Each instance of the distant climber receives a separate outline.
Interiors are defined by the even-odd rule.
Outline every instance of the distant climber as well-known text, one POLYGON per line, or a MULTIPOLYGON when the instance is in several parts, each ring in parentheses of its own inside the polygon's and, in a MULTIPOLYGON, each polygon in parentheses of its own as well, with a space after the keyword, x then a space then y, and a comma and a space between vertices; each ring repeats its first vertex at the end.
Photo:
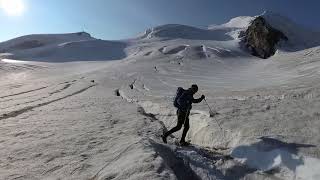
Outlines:
POLYGON ((180 145, 184 146, 189 144, 185 141, 185 138, 189 129, 189 119, 190 111, 192 108, 192 103, 199 103, 206 98, 203 94, 200 99, 194 99, 193 95, 198 92, 198 86, 194 83, 188 90, 184 90, 184 89, 180 87, 178 88, 174 102, 174 105, 177 109, 177 115, 178 121, 176 127, 173 128, 167 132, 163 134, 162 139, 164 143, 167 143, 167 137, 173 133, 179 131, 182 127, 183 124, 184 126, 183 133, 180 141, 180 145))

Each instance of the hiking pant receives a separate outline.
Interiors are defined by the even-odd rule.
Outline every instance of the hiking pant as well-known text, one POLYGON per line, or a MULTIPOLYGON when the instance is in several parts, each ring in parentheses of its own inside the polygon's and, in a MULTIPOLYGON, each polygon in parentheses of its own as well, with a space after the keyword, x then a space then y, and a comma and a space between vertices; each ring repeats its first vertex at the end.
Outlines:
POLYGON ((178 121, 176 126, 164 134, 165 137, 167 137, 173 133, 174 133, 180 130, 184 124, 183 134, 182 132, 181 142, 185 142, 185 138, 190 127, 189 124, 189 119, 190 111, 184 112, 178 109, 177 112, 178 121))

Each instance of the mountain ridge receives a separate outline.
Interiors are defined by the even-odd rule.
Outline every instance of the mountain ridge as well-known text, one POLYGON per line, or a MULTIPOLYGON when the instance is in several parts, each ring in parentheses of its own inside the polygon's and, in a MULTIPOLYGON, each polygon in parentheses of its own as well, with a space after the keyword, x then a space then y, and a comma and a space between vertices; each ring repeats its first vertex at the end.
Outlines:
MULTIPOLYGON (((158 44, 169 43, 166 45, 162 45, 159 49, 170 45, 174 40, 180 43, 175 45, 174 49, 185 46, 190 47, 185 50, 192 49, 190 53, 162 53, 162 55, 173 55, 188 58, 205 58, 216 57, 217 52, 213 52, 213 56, 209 54, 204 53, 205 49, 199 47, 210 47, 206 49, 226 49, 237 53, 243 51, 241 44, 244 33, 251 25, 253 21, 259 17, 264 18, 268 24, 277 30, 281 31, 289 40, 285 42, 281 41, 276 43, 271 49, 275 48, 276 51, 293 52, 318 46, 320 45, 320 37, 320 32, 312 31, 300 26, 288 18, 272 12, 265 12, 257 16, 242 16, 236 17, 221 25, 212 25, 207 28, 200 28, 186 25, 176 24, 167 24, 147 29, 144 34, 132 39, 115 41, 100 40, 93 37, 88 33, 83 32, 64 34, 46 34, 28 35, 16 38, 0 43, 0 58, 9 58, 38 61, 44 59, 49 59, 53 61, 57 59, 64 61, 88 60, 89 61, 112 60, 123 59, 138 53, 139 49, 146 49, 149 43, 154 43, 158 44), (194 56, 189 54, 204 54, 206 55, 194 56), (71 54, 71 51, 75 53, 80 52, 79 55, 71 54), (101 54, 97 56, 93 54, 101 54)), ((241 53, 256 54, 249 51, 241 53)), ((154 51, 149 49, 147 53, 154 51)))

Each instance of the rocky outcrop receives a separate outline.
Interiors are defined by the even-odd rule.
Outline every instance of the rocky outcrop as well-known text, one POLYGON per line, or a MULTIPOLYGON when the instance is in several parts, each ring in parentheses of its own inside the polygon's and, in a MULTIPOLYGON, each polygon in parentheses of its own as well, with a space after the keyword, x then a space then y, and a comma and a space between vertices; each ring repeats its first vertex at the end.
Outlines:
POLYGON ((276 51, 276 46, 280 40, 288 40, 288 39, 285 34, 269 25, 267 21, 262 17, 260 16, 253 20, 251 24, 245 32, 240 35, 244 37, 243 38, 242 42, 246 48, 250 51, 252 55, 257 56, 264 59, 269 58, 269 57, 274 55, 276 51))

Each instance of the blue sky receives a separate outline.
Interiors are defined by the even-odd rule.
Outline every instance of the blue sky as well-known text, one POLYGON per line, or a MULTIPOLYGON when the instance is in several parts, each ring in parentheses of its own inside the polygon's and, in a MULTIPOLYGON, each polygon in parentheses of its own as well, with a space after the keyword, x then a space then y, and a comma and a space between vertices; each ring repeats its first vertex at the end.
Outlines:
POLYGON ((300 0, 23 0, 26 5, 26 9, 22 16, 9 16, 0 10, 1 29, 0 32, 0 41, 7 40, 21 35, 43 33, 59 33, 76 32, 84 30, 90 33, 95 37, 103 39, 121 39, 133 37, 138 33, 143 31, 147 28, 163 24, 174 23, 198 26, 206 26, 212 24, 221 24, 236 16, 261 14, 265 10, 270 10, 289 17, 298 23, 316 29, 320 29, 320 25, 319 21, 320 13, 319 9, 320 5, 320 0, 308 0, 304 1, 300 0))

